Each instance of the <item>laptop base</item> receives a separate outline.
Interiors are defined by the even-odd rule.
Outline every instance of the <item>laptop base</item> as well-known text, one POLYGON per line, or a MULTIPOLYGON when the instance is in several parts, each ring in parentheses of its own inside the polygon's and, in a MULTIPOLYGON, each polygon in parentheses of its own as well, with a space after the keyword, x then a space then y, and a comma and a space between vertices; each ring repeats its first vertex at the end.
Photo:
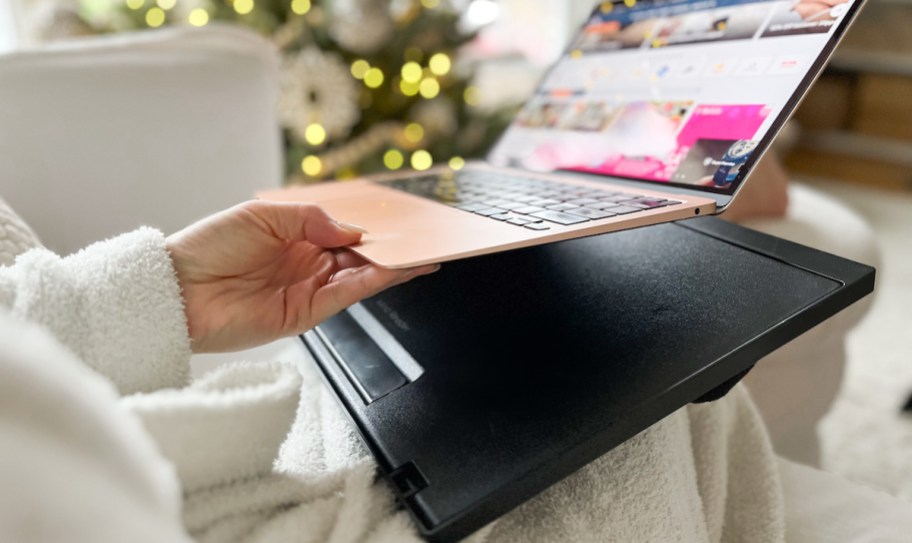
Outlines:
POLYGON ((558 243, 451 263, 435 274, 390 290, 361 304, 388 335, 365 334, 362 325, 343 314, 303 337, 316 363, 424 537, 434 541, 451 541, 464 537, 756 363, 762 357, 873 291, 874 269, 709 217, 558 243), (421 368, 418 372, 398 362, 403 352, 421 368))

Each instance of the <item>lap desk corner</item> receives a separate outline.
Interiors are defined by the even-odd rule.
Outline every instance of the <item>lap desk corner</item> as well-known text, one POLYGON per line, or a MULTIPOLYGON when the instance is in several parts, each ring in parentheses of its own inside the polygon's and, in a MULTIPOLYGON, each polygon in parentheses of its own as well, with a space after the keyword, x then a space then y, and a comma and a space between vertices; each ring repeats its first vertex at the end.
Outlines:
POLYGON ((574 240, 449 263, 436 273, 378 295, 337 316, 302 337, 317 366, 423 536, 434 541, 451 541, 468 535, 695 399, 735 377, 767 354, 873 291, 875 269, 712 218, 703 218, 574 240))

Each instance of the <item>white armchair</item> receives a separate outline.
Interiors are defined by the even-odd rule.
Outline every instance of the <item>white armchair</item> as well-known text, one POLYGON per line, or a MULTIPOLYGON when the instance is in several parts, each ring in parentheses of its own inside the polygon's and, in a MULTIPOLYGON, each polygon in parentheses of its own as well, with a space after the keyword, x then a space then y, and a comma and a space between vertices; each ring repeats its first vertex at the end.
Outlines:
POLYGON ((280 135, 275 114, 278 56, 269 43, 253 34, 233 27, 210 27, 204 30, 176 29, 76 41, 0 56, 0 193, 34 229, 46 246, 61 252, 74 251, 92 242, 148 224, 170 233, 206 215, 250 198, 257 189, 279 186, 282 176, 280 135))
MULTIPOLYGON (((278 54, 269 42, 246 30, 229 26, 210 25, 203 29, 178 28, 72 41, 0 56, 0 195, 21 215, 50 249, 66 254, 93 242, 149 224, 169 234, 203 217, 253 197, 257 190, 280 186, 283 174, 281 138, 275 108, 278 92, 278 54)), ((192 365, 197 374, 240 355, 194 355, 192 365)), ((256 361, 273 358, 290 340, 244 353, 243 358, 256 361)))

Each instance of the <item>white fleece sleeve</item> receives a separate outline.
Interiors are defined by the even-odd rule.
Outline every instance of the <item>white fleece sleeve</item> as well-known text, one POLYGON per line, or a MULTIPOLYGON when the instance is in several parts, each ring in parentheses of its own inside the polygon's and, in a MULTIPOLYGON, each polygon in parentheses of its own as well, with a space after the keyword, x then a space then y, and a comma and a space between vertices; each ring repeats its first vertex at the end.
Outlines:
POLYGON ((112 384, 87 368, 42 327, 12 318, 0 307, 0 480, 0 537, 3 541, 41 543, 65 542, 82 543, 190 543, 181 521, 181 489, 172 466, 162 458, 138 419, 122 406, 112 384))
POLYGON ((6 308, 15 316, 44 325, 61 342, 92 368, 112 381, 121 394, 125 394, 186 385, 189 378, 190 341, 179 287, 163 235, 154 229, 142 228, 133 232, 95 244, 73 255, 62 258, 45 249, 37 248, 21 254, 13 265, 0 268, 0 308, 6 308))

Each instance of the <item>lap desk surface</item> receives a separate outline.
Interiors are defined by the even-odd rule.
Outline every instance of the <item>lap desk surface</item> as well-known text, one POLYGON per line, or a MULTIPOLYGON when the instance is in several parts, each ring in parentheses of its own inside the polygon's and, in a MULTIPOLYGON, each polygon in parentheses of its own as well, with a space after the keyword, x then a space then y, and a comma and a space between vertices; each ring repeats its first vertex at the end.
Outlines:
POLYGON ((378 295, 303 336, 306 345, 403 504, 410 512, 423 535, 433 540, 451 540, 468 535, 678 409, 735 376, 767 354, 873 291, 874 269, 708 217, 448 263, 440 272, 378 295))

